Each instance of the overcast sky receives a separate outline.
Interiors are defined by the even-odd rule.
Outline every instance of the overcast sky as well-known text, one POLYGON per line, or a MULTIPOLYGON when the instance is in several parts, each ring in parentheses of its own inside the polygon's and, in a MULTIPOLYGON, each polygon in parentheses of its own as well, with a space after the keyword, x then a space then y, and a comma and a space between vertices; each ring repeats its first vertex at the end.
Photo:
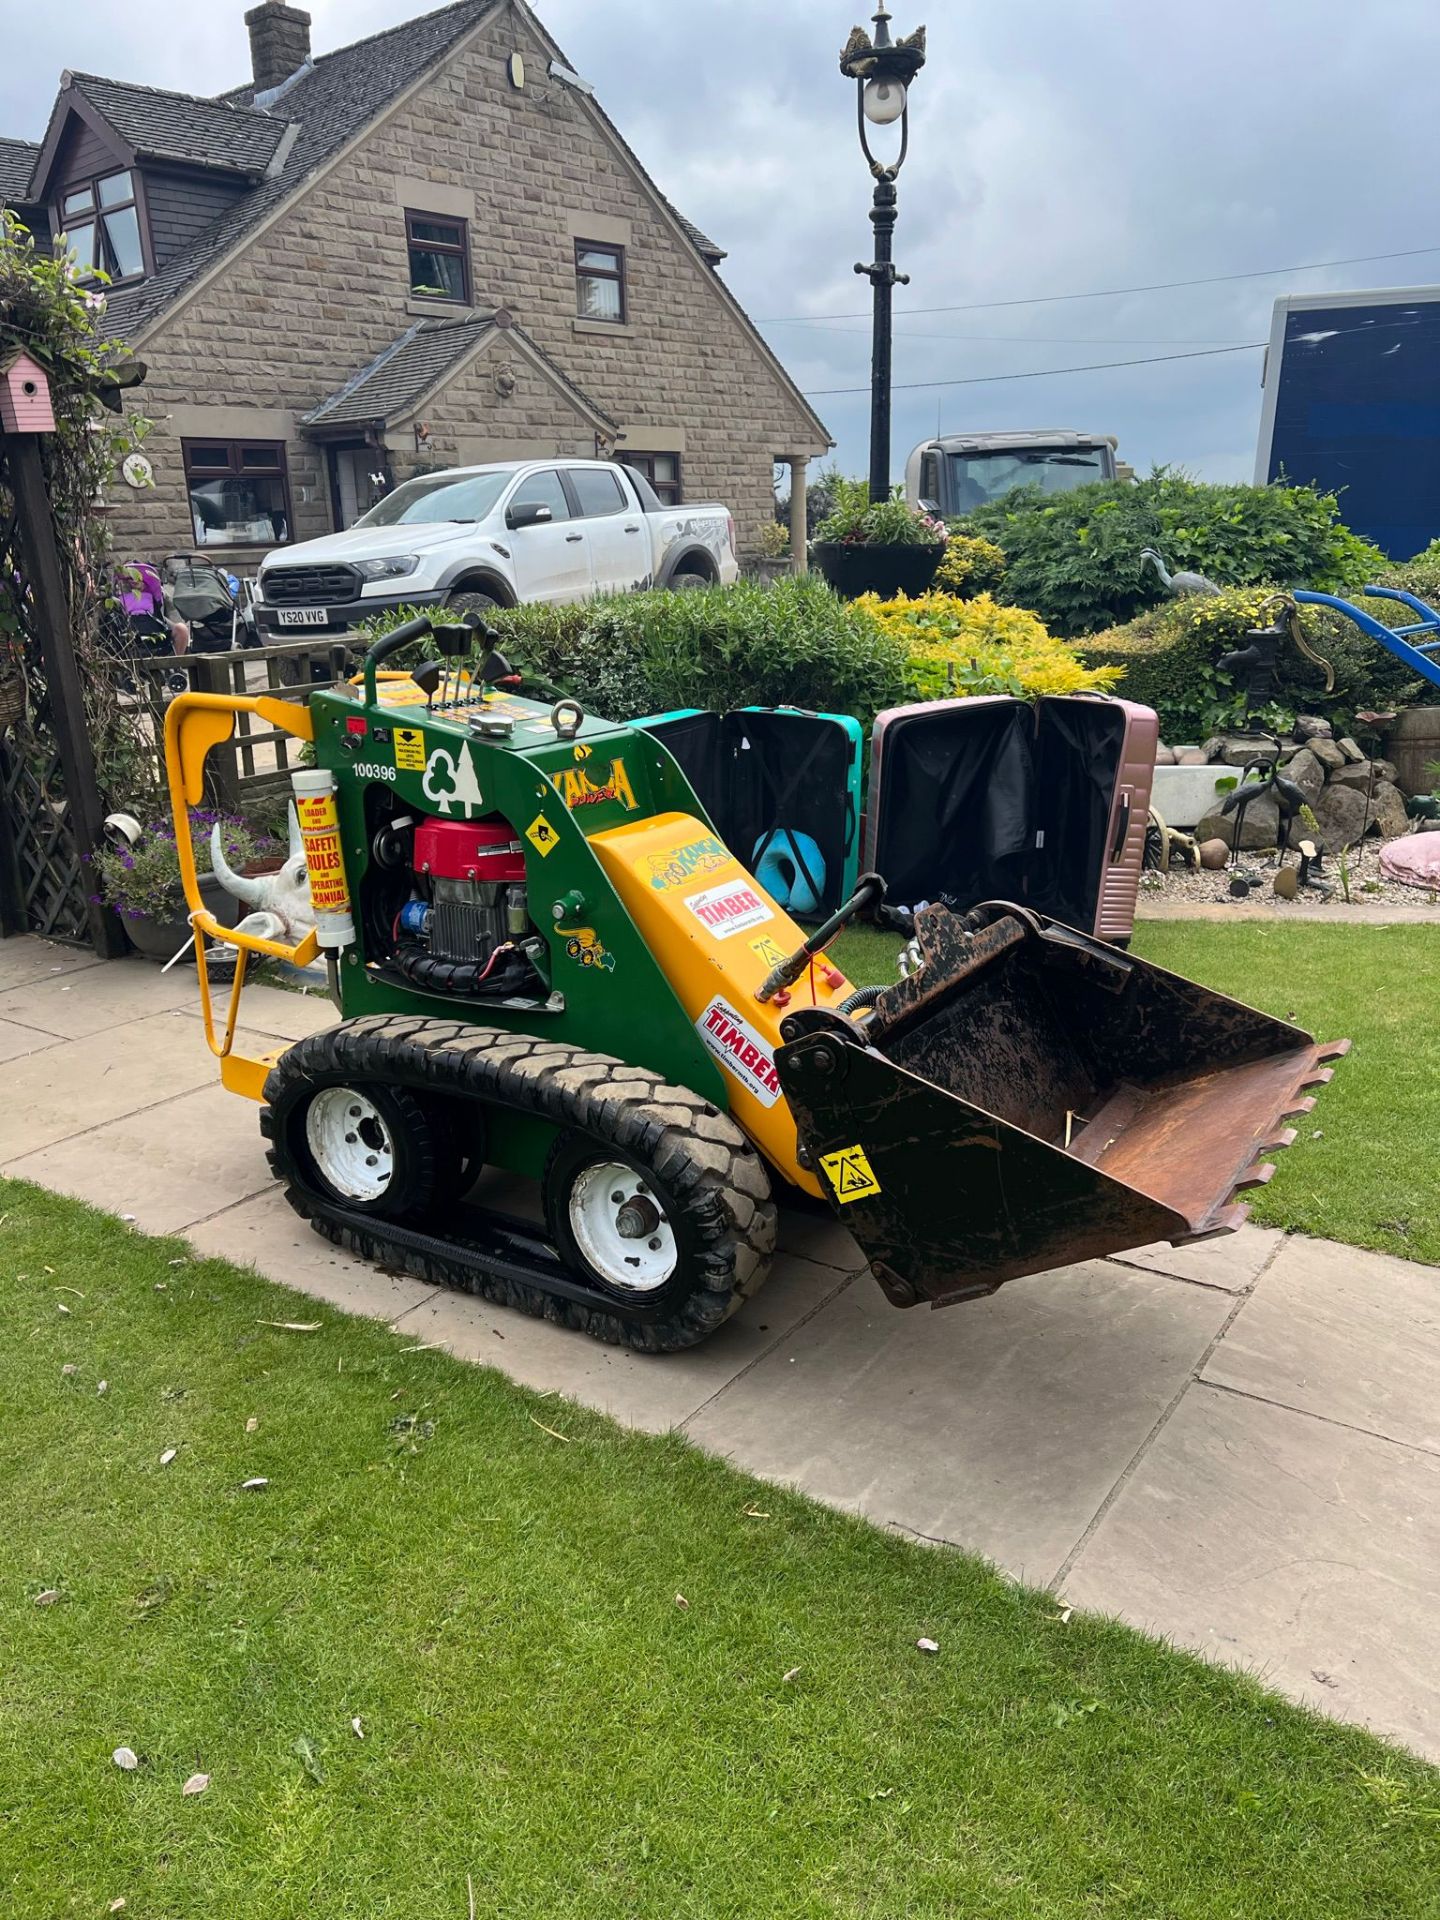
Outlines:
MULTIPOLYGON (((927 20, 931 57, 913 92, 911 155, 901 177, 897 262, 912 278, 898 300, 896 387, 1263 341, 1277 293, 1440 283, 1440 212, 1432 211, 1440 7, 1428 0, 1210 0, 1202 9, 1142 0, 897 0, 896 32, 927 20), (985 304, 1428 248, 1425 255, 1167 292, 972 309, 985 304)), ((865 470, 869 399, 820 392, 869 384, 868 287, 851 269, 870 252, 869 181, 855 141, 853 86, 838 75, 838 51, 859 11, 847 0, 537 0, 539 13, 666 193, 730 254, 721 270, 829 425, 846 471, 865 470)), ((1250 478, 1259 412, 1259 352, 895 394, 896 477, 911 443, 935 431, 1063 425, 1118 433, 1123 454, 1143 470, 1164 461, 1209 478, 1250 478)), ((63 67, 209 94, 248 77, 244 0, 50 1, 41 9, 3 0, 6 55, 0 75, 0 132, 39 138, 63 67)), ((427 10, 422 0, 310 0, 317 53, 427 10)))

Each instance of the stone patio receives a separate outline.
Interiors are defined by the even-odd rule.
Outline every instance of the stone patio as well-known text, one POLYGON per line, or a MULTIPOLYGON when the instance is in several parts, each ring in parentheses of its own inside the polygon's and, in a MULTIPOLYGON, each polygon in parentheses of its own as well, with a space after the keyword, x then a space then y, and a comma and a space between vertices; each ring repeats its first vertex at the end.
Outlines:
MULTIPOLYGON (((651 1360, 352 1261, 301 1226, 270 1182, 252 1105, 222 1091, 199 1023, 194 977, 23 939, 0 943, 0 1170, 106 1206, 150 1233, 185 1233, 198 1250, 243 1262, 338 1309, 387 1319, 411 1344, 440 1347, 654 1432, 674 1428, 748 1469, 923 1539, 982 1552, 1008 1573, 1262 1676, 1295 1698, 1440 1758, 1440 1658, 1434 1617, 1440 1572, 1440 1270, 1258 1228, 1192 1250, 1146 1249, 1016 1282, 991 1299, 940 1313, 893 1311, 872 1282, 850 1237, 825 1216, 784 1214, 781 1251, 766 1289, 702 1349, 651 1360)), ((270 1045, 315 1031, 333 1018, 328 1002, 257 985, 242 1002, 246 1031, 270 1045)))

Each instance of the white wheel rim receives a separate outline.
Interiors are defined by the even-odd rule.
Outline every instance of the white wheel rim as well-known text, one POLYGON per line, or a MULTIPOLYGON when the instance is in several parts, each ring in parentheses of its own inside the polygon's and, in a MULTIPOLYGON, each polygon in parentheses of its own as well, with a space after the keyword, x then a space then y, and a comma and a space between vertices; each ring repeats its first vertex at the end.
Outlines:
POLYGON ((598 1162, 584 1167, 575 1178, 568 1199, 568 1218, 577 1247, 591 1268, 610 1286, 629 1293, 648 1294, 663 1286, 674 1275, 679 1260, 674 1230, 651 1183, 628 1164, 598 1162))
POLYGON ((317 1171, 334 1191, 348 1199, 370 1202, 382 1198, 391 1186, 395 1171, 395 1151, 390 1129, 373 1102, 355 1089, 335 1087, 322 1090, 311 1102, 305 1117, 306 1141, 317 1171))

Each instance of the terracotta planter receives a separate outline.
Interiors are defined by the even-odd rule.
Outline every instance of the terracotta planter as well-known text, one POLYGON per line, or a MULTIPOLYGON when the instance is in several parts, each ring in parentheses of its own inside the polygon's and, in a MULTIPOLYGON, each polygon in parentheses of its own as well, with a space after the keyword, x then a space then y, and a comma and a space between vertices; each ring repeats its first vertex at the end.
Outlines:
POLYGON ((914 598, 928 591, 946 549, 943 544, 928 546, 906 544, 886 545, 839 542, 817 542, 811 546, 811 562, 839 595, 850 600, 872 591, 885 600, 902 593, 914 598))

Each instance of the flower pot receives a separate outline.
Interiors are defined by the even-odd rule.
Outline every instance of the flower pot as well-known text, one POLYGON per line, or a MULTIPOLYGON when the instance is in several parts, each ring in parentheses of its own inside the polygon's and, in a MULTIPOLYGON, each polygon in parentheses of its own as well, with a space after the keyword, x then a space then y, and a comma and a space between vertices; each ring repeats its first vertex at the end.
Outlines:
POLYGON ((944 543, 929 545, 899 544, 867 544, 859 542, 816 542, 811 549, 811 562, 838 594, 850 600, 871 591, 888 600, 901 593, 914 598, 928 590, 945 551, 944 543))
MULTIPOLYGON (((124 920, 125 929, 132 945, 140 954, 164 963, 172 959, 189 938, 191 931, 186 915, 183 911, 170 918, 157 920, 146 917, 124 920)), ((223 925, 234 925, 237 904, 213 874, 199 875, 199 887, 203 905, 223 925)))

